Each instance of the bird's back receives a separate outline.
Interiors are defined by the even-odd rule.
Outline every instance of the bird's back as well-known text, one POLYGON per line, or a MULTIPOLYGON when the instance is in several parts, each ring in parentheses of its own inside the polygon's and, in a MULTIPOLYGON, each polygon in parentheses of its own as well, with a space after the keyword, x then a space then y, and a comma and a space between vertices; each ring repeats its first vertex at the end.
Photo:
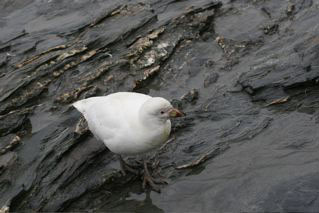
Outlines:
POLYGON ((78 101, 72 104, 76 108, 83 114, 87 113, 91 108, 93 106, 98 108, 94 109, 96 110, 102 107, 111 106, 115 108, 113 109, 118 109, 119 106, 122 109, 134 110, 138 110, 141 106, 147 99, 151 98, 150 96, 138 93, 130 92, 118 92, 106 96, 102 96, 89 98, 78 101))

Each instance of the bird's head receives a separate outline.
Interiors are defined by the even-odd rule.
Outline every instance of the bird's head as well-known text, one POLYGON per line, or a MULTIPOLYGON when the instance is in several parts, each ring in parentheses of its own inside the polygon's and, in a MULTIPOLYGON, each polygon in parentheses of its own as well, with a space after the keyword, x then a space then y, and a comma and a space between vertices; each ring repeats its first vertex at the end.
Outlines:
POLYGON ((148 100, 143 104, 142 108, 146 116, 151 117, 152 117, 159 120, 160 121, 166 122, 168 119, 178 117, 184 116, 184 113, 183 113, 179 110, 173 107, 170 102, 163 98, 159 97, 153 97, 148 100))

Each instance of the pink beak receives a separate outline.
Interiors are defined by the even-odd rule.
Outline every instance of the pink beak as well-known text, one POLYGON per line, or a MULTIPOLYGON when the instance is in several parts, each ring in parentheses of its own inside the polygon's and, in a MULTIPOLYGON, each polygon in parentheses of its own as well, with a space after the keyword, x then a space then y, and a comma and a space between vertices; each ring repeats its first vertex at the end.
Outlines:
POLYGON ((177 117, 181 117, 184 116, 184 113, 175 108, 174 108, 170 110, 169 113, 169 117, 173 118, 177 117))

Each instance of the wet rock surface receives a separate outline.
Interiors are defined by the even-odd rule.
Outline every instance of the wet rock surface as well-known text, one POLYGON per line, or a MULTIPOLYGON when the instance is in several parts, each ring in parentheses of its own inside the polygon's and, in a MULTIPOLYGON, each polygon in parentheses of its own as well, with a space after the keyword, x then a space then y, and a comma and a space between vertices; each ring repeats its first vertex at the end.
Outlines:
POLYGON ((310 0, 294 1, 279 1, 275 0, 259 1, 248 0, 152 1, 65 1, 46 0, 40 1, 5 1, 0 2, 0 203, 1 211, 73 211, 90 210, 97 211, 182 212, 295 211, 313 212, 319 209, 318 195, 319 113, 318 107, 319 93, 319 2, 310 0), (174 121, 172 139, 157 154, 160 164, 153 169, 168 178, 169 184, 161 186, 161 194, 142 191, 139 177, 121 175, 116 158, 103 144, 92 137, 79 113, 70 104, 74 101, 92 96, 109 94, 118 91, 134 91, 167 98, 186 112, 187 116, 174 121))

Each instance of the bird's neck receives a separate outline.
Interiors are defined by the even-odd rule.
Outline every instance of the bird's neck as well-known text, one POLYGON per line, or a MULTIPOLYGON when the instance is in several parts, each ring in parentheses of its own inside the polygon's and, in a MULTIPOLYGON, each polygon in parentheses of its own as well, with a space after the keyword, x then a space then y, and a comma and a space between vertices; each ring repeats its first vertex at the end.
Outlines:
POLYGON ((147 129, 156 129, 164 127, 167 121, 167 119, 160 119, 156 117, 143 114, 140 114, 140 122, 143 127, 147 129))
POLYGON ((169 119, 164 119, 166 120, 161 119, 157 119, 151 116, 150 117, 144 116, 146 117, 141 117, 140 122, 141 120, 142 127, 144 130, 144 132, 147 132, 147 140, 150 147, 156 147, 162 144, 168 139, 170 132, 171 128, 171 124, 169 119))

